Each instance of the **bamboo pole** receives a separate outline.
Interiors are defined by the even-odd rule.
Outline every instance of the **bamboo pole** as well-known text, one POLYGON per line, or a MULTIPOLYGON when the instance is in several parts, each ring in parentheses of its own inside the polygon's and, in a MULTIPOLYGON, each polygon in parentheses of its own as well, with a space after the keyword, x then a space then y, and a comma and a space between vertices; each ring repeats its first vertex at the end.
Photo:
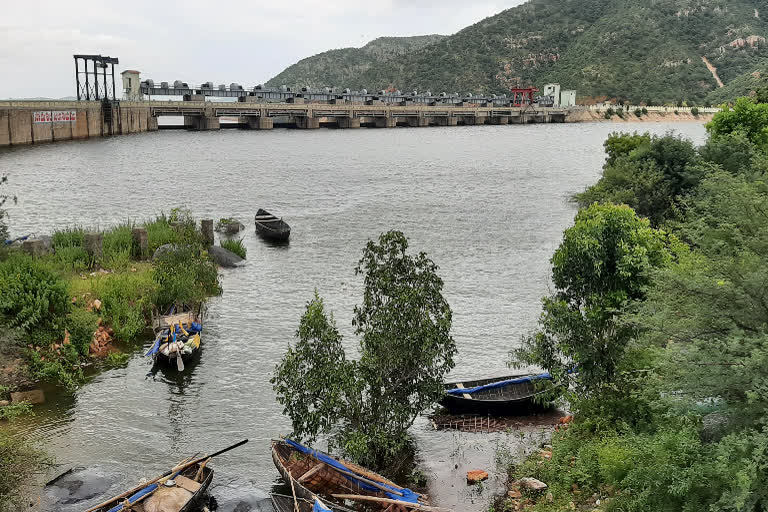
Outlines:
POLYGON ((402 497, 405 495, 401 492, 388 488, 381 484, 372 480, 363 477, 355 473, 350 472, 339 469, 340 468, 333 467, 333 471, 334 470, 340 473, 351 477, 355 479, 365 483, 373 486, 385 492, 388 492, 402 497))
POLYGON ((404 502, 399 500, 359 495, 355 494, 332 494, 332 497, 340 499, 347 499, 353 501, 368 501, 386 504, 393 504, 415 510, 421 510, 427 512, 455 512, 451 509, 430 506, 417 503, 404 502))

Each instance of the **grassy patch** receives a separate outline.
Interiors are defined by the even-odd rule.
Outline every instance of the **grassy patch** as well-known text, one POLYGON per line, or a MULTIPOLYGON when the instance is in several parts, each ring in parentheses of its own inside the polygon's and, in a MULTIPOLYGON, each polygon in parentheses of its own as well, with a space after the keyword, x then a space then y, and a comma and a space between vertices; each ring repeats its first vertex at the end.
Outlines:
POLYGON ((245 260, 247 251, 243 243, 243 238, 239 239, 233 239, 221 240, 220 244, 222 248, 226 249, 236 254, 245 260))
POLYGON ((118 226, 104 233, 103 238, 103 267, 113 270, 124 270, 130 266, 130 261, 134 252, 132 231, 133 225, 129 222, 118 226))

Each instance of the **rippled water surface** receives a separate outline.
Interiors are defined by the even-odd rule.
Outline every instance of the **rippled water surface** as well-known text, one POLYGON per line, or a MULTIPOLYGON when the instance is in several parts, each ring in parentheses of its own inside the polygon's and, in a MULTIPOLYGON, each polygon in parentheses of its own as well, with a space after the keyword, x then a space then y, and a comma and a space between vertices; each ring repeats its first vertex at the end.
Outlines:
MULTIPOLYGON (((579 124, 378 130, 374 129, 252 132, 231 130, 203 133, 172 131, 0 150, 0 173, 7 173, 20 200, 10 216, 13 234, 44 233, 73 224, 102 227, 129 219, 142 219, 177 206, 189 207, 198 218, 239 217, 248 227, 244 235, 249 257, 246 267, 222 272, 223 295, 211 302, 205 324, 202 358, 181 376, 168 372, 146 377, 151 364, 138 353, 124 367, 101 374, 72 396, 61 395, 38 410, 38 415, 13 427, 42 442, 61 463, 86 466, 106 475, 115 490, 166 469, 174 461, 198 451, 209 451, 248 436, 250 444, 217 460, 216 495, 264 497, 278 479, 269 454, 269 440, 290 430, 269 384, 272 370, 293 336, 304 306, 316 288, 334 313, 351 354, 358 348, 351 329, 352 308, 360 298, 361 282, 352 272, 366 241, 389 229, 401 229, 410 239, 413 250, 424 250, 439 264, 446 295, 454 311, 454 335, 459 347, 458 364, 451 377, 467 378, 505 374, 507 353, 535 323, 540 307, 539 298, 548 291, 549 258, 576 211, 567 198, 597 180, 603 159, 602 143, 615 124, 579 124), (260 206, 282 216, 293 226, 290 246, 268 246, 254 235, 251 218, 260 206)), ((415 425, 421 459, 434 468, 457 440, 449 434, 434 433, 426 420, 415 425)), ((679 123, 630 126, 660 134, 672 129, 702 143, 703 125, 679 123)))

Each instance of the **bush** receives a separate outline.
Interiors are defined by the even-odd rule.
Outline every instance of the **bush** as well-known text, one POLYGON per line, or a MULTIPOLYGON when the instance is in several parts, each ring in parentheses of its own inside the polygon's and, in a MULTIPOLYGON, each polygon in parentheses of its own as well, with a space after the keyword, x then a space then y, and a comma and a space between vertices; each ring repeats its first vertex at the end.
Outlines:
POLYGON ((144 225, 148 235, 148 256, 152 256, 158 247, 169 244, 188 244, 197 245, 202 243, 200 234, 197 232, 195 222, 188 210, 176 208, 172 210, 170 215, 161 214, 153 220, 144 225))
POLYGON ((699 115, 699 111, 698 107, 693 107, 691 110, 691 114, 694 116, 698 116, 699 115))
POLYGON ((648 113, 648 112, 647 108, 643 107, 641 111, 643 115, 647 115, 648 113))
POLYGON ((15 254, 0 264, 0 313, 7 315, 9 326, 23 328, 37 343, 45 343, 54 337, 63 335, 62 321, 69 310, 69 303, 64 282, 39 261, 23 254, 15 254))
POLYGON ((643 112, 640 108, 636 108, 634 112, 634 114, 637 116, 635 117, 641 118, 643 114, 643 112))
POLYGON ((221 247, 230 251, 245 259, 247 251, 243 243, 243 239, 229 239, 227 240, 222 240, 220 243, 221 247))
POLYGON ((207 297, 220 294, 221 290, 218 278, 218 270, 216 265, 210 258, 207 253, 197 246, 186 245, 160 255, 156 260, 152 273, 152 278, 156 286, 154 292, 153 303, 160 311, 164 311, 175 305, 183 305, 194 306, 203 302, 207 297))
POLYGON ((66 326, 70 336, 70 343, 81 356, 87 356, 89 352, 89 346, 93 338, 93 334, 96 330, 98 326, 98 314, 87 311, 84 309, 76 308, 67 316, 66 326))
POLYGON ((611 119, 612 117, 615 113, 613 108, 611 107, 609 107, 605 112, 604 117, 607 119, 611 119))

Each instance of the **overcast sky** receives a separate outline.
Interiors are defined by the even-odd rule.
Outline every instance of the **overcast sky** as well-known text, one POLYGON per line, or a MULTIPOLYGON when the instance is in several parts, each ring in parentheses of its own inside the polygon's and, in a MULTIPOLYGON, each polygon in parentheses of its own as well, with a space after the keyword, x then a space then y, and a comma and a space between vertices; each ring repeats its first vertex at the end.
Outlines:
POLYGON ((110 1, 74 0, 10 0, 3 3, 0 20, 0 98, 75 96, 73 53, 109 55, 120 59, 119 70, 136 69, 142 72, 142 78, 152 78, 156 82, 180 79, 191 84, 237 82, 248 87, 264 82, 297 60, 329 49, 362 45, 374 38, 387 35, 400 36, 440 33, 449 34, 507 8, 521 4, 524 0, 354 0, 294 0, 286 1, 242 0, 169 2, 145 0, 110 1))

